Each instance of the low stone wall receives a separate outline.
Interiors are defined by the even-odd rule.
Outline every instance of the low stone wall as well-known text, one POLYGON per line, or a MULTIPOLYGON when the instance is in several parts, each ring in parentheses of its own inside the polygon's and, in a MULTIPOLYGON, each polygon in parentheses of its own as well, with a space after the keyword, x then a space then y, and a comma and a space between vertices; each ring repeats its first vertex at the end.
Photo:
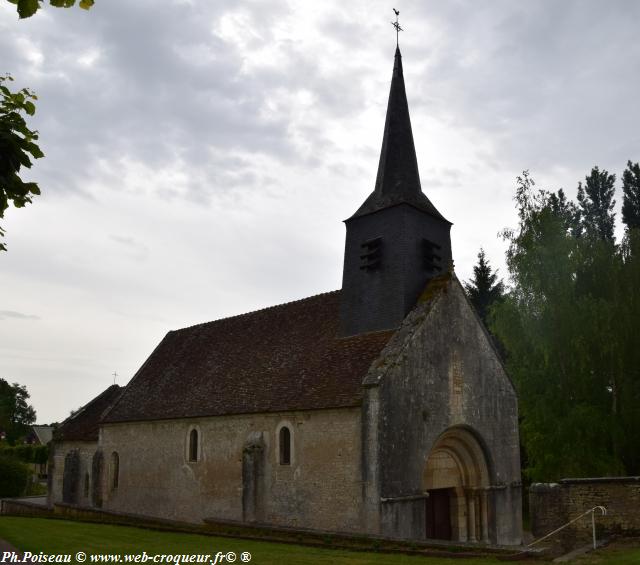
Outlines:
MULTIPOLYGON (((604 478, 564 479, 557 483, 536 483, 531 485, 529 493, 531 525, 532 533, 535 538, 542 537, 588 510, 596 506, 604 506, 607 511, 606 517, 596 512, 596 530, 598 538, 614 535, 640 536, 640 477, 606 477, 604 478)), ((592 538, 591 513, 561 531, 557 538, 565 549, 589 542, 592 538)))
POLYGON ((70 504, 62 503, 54 504, 53 513, 56 518, 71 520, 90 522, 96 522, 131 526, 191 533, 206 533, 206 528, 202 525, 146 516, 137 514, 117 512, 70 504))
POLYGON ((43 517, 49 517, 53 515, 53 510, 45 505, 30 502, 25 498, 17 500, 11 499, 4 499, 0 500, 0 515, 26 516, 43 517))

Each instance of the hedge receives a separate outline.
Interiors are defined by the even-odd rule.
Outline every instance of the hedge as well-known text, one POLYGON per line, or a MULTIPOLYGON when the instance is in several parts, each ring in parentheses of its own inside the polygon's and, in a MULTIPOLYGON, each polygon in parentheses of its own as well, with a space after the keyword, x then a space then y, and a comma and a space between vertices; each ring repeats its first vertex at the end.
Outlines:
POLYGON ((19 445, 15 446, 10 446, 0 447, 0 456, 12 457, 26 463, 46 464, 48 460, 48 446, 44 445, 35 446, 31 445, 19 445))
POLYGON ((30 470, 24 463, 20 462, 17 458, 0 454, 0 498, 5 497, 15 497, 23 495, 26 491, 30 475, 30 470))

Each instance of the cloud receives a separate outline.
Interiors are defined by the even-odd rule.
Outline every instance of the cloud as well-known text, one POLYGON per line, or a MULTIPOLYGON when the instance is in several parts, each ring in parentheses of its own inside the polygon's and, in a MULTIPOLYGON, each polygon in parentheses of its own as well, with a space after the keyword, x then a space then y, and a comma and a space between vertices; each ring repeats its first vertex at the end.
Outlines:
POLYGON ((25 314, 20 312, 9 310, 0 310, 0 320, 10 319, 31 320, 39 320, 42 319, 38 316, 29 314, 25 314))
POLYGON ((498 2, 489 8, 480 9, 468 2, 438 4, 431 16, 438 22, 440 29, 429 66, 422 78, 425 82, 423 88, 432 94, 427 110, 450 118, 452 127, 471 127, 492 138, 496 155, 519 167, 546 169, 559 166, 569 166, 588 169, 597 162, 609 163, 614 155, 622 151, 630 155, 637 154, 637 136, 629 136, 629 124, 640 121, 640 107, 633 103, 640 85, 640 51, 632 46, 637 45, 636 23, 640 17, 640 4, 630 1, 620 1, 604 4, 594 1, 569 1, 560 3, 543 0, 535 3, 521 4, 498 2))
MULTIPOLYGON (((40 183, 43 194, 23 210, 8 210, 3 222, 11 250, 1 258, 0 286, 7 296, 20 296, 19 309, 43 314, 41 324, 3 324, 0 370, 28 384, 40 414, 53 421, 110 385, 112 371, 131 375, 167 330, 339 287, 345 231, 340 222, 357 209, 374 186, 395 46, 391 6, 380 1, 328 2, 313 4, 299 0, 213 2, 103 0, 89 10, 57 10, 45 4, 36 17, 18 22, 14 5, 0 1, 0 72, 11 71, 18 87, 30 86, 39 96, 36 116, 28 121, 40 132, 40 144, 46 155, 24 174, 40 183), (86 356, 94 364, 80 367, 67 360, 86 356), (10 355, 27 344, 30 350, 17 361, 10 355), (55 354, 63 359, 57 365, 45 362, 55 354)), ((640 108, 634 99, 640 87, 640 51, 637 36, 640 4, 632 0, 576 0, 419 2, 408 0, 401 10, 400 44, 423 190, 451 222, 456 269, 463 280, 470 272, 480 245, 502 273, 504 244, 495 236, 502 227, 514 224, 513 178, 529 167, 540 186, 572 188, 596 163, 618 174, 628 159, 638 160, 640 108)), ((2 320, 39 318, 6 310, 2 320)))

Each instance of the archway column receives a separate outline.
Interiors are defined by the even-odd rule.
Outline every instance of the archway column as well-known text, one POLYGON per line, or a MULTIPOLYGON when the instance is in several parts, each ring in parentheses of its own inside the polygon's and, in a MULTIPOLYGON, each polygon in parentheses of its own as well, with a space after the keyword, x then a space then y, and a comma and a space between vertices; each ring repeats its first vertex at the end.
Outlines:
POLYGON ((467 525, 467 541, 489 543, 489 536, 488 487, 469 487, 464 490, 465 494, 467 525))
POLYGON ((476 535, 476 528, 475 493, 472 489, 468 489, 466 494, 467 502, 467 521, 468 537, 468 541, 473 542, 477 542, 476 535))
POLYGON ((481 505, 481 529, 482 541, 485 543, 489 543, 488 512, 488 488, 483 488, 480 495, 481 505))

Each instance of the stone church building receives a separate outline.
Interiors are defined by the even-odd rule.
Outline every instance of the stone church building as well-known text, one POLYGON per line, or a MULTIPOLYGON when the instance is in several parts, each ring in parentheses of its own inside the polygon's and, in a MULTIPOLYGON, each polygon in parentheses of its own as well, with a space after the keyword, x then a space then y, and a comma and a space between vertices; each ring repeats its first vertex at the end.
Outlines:
POLYGON ((347 221, 342 289, 274 307, 169 332, 124 388, 111 387, 60 426, 54 445, 49 502, 65 502, 114 511, 193 522, 209 518, 415 539, 431 538, 516 545, 521 543, 521 496, 517 396, 486 331, 453 272, 449 223, 422 192, 408 109, 400 51, 396 51, 375 190, 347 221))

